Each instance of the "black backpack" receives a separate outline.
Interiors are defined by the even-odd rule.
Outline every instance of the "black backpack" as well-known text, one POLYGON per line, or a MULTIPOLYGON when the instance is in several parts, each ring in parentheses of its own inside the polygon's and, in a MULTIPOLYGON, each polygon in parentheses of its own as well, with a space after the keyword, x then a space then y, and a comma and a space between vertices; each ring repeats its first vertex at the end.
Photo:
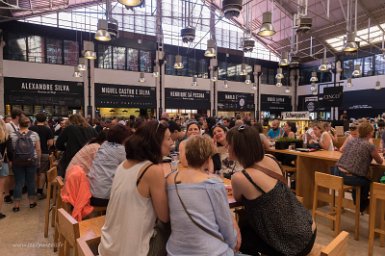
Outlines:
POLYGON ((28 131, 28 133, 26 134, 22 134, 19 132, 15 132, 18 138, 17 138, 14 149, 13 154, 13 165, 21 167, 28 167, 35 166, 36 164, 35 151, 35 147, 31 138, 32 131, 28 131))

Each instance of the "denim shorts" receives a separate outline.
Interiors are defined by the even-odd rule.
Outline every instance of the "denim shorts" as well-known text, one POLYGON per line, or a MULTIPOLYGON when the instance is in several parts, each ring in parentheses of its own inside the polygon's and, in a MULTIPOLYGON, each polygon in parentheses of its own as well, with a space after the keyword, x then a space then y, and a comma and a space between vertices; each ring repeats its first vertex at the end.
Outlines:
POLYGON ((0 169, 0 177, 7 177, 9 174, 9 167, 8 163, 4 163, 3 161, 2 167, 0 169))

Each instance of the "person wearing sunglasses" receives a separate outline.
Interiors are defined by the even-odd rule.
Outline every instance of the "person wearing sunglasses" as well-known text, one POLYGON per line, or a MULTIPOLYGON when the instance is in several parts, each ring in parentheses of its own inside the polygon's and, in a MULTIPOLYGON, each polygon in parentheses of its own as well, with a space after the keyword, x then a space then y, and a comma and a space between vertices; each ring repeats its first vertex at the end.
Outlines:
POLYGON ((281 255, 307 255, 311 251, 315 241, 316 235, 316 226, 309 211, 299 202, 294 194, 286 184, 286 180, 282 175, 280 167, 275 160, 269 157, 265 156, 263 147, 257 130, 254 127, 242 126, 232 128, 228 133, 226 138, 229 146, 229 153, 230 159, 239 161, 244 168, 241 172, 238 172, 233 175, 231 180, 234 199, 242 202, 245 208, 245 219, 240 216, 239 226, 241 230, 242 240, 240 251, 245 254, 256 255, 259 253, 276 256, 281 255))

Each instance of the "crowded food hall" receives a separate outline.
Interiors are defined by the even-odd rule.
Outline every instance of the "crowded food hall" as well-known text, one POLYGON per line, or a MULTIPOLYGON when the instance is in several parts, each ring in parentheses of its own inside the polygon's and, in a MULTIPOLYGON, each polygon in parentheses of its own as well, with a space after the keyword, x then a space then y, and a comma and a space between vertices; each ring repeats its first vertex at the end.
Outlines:
POLYGON ((206 0, 80 0, 76 1, 40 0, 0 0, 0 256, 263 256, 362 256, 384 256, 385 251, 385 4, 377 0, 206 0))

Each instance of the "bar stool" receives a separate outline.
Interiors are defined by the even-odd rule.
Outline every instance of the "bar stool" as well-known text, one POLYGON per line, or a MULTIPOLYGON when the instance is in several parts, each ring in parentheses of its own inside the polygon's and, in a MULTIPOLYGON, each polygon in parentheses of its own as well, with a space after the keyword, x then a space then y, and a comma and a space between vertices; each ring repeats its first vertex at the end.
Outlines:
POLYGON ((380 234, 380 246, 384 248, 385 242, 385 222, 384 218, 385 212, 385 184, 382 184, 374 182, 371 184, 370 197, 370 205, 369 228, 369 238, 368 255, 371 256, 373 255, 373 250, 375 233, 380 234), (375 228, 377 205, 378 201, 382 202, 381 203, 380 220, 380 228, 375 228))
POLYGON ((292 177, 291 179, 291 177, 296 174, 296 167, 294 166, 285 165, 281 165, 282 169, 284 175, 287 180, 288 184, 288 187, 291 188, 292 177))
POLYGON ((48 236, 49 218, 50 212, 51 210, 51 221, 53 227, 54 223, 53 217, 54 219, 55 203, 55 193, 52 193, 53 187, 56 186, 57 169, 56 167, 51 167, 47 172, 47 196, 45 208, 45 214, 44 233, 44 237, 47 238, 48 236))
POLYGON ((347 186, 343 184, 343 178, 341 177, 319 172, 315 172, 315 182, 313 204, 312 215, 314 220, 317 214, 318 215, 333 221, 333 228, 336 237, 340 233, 341 225, 341 213, 343 208, 351 209, 355 211, 355 240, 359 240, 360 214, 360 196, 361 188, 358 186, 347 186), (318 201, 326 202, 331 204, 332 211, 328 213, 323 211, 317 210, 318 206, 318 201), (344 193, 353 189, 354 187, 356 190, 356 205, 354 205, 352 200, 344 199, 344 193), (318 191, 319 187, 332 190, 332 194, 327 193, 318 191), (337 190, 337 196, 334 194, 337 190))

